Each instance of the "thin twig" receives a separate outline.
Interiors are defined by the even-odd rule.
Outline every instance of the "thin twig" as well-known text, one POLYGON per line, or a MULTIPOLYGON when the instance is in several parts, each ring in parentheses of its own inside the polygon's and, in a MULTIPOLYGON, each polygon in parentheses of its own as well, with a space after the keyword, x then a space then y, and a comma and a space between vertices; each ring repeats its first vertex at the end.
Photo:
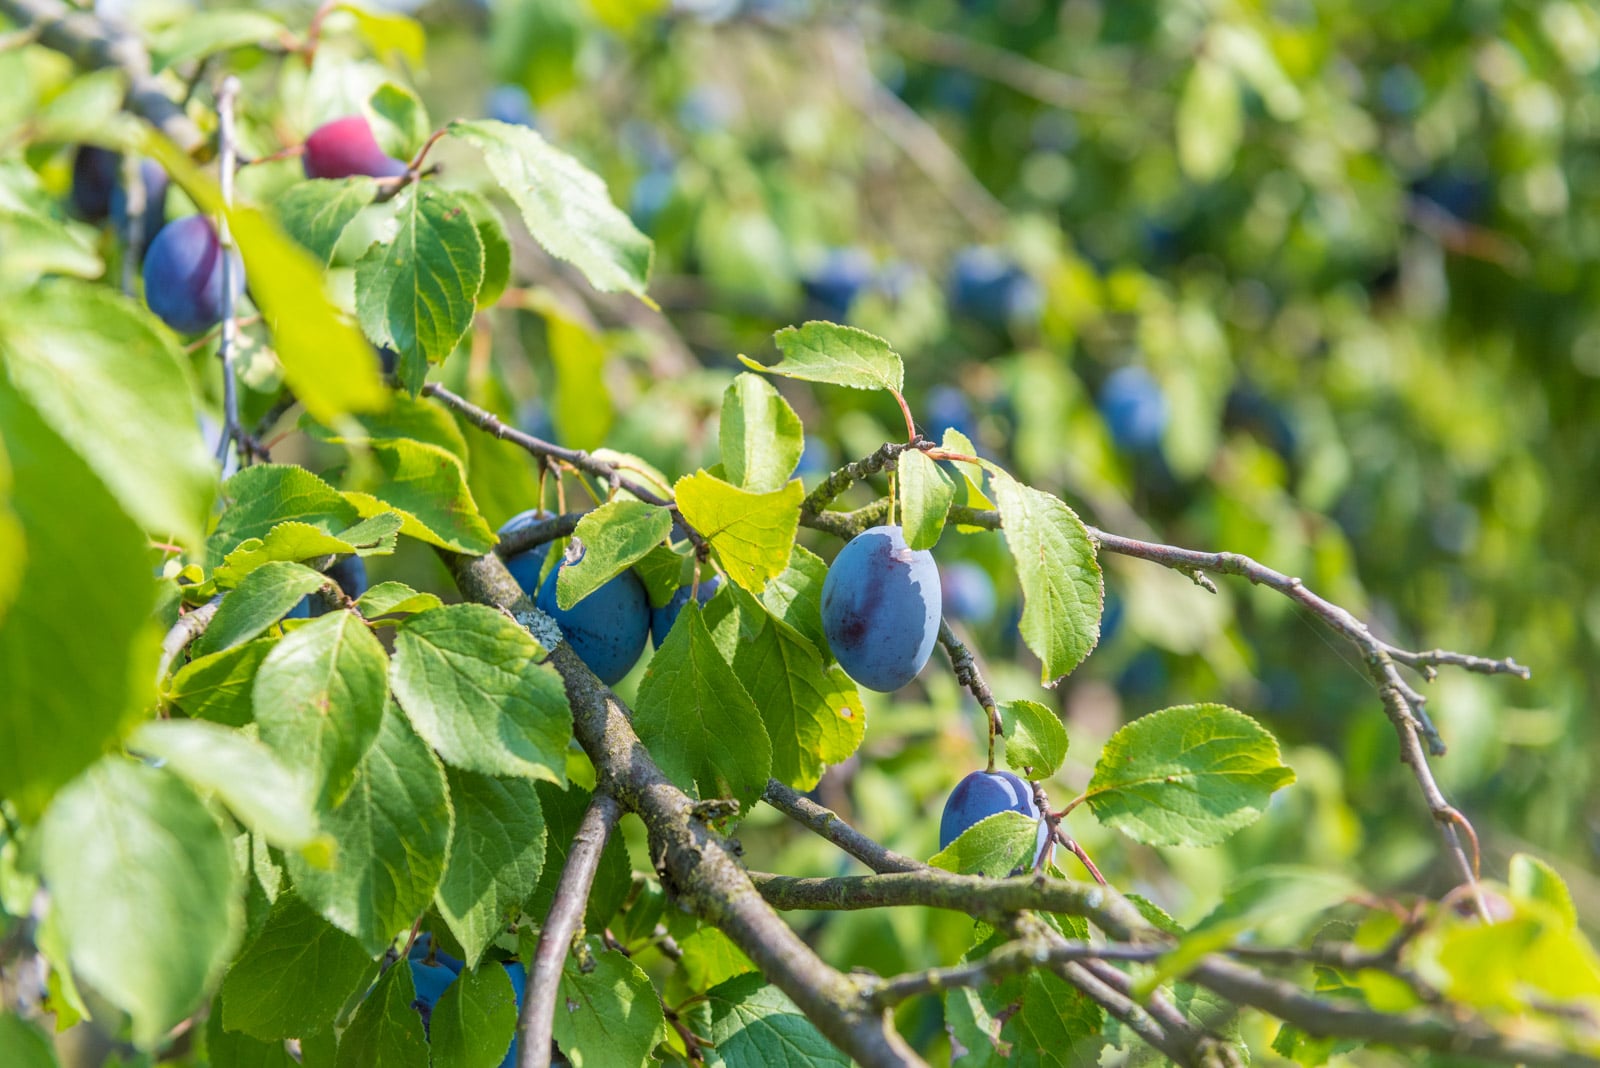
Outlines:
POLYGON ((835 813, 775 779, 770 779, 763 795, 764 801, 830 842, 877 873, 918 871, 927 867, 922 862, 887 849, 853 827, 835 813))
POLYGON ((164 682, 173 663, 188 645, 199 638, 219 610, 223 597, 219 594, 206 603, 181 616, 163 638, 157 667, 156 678, 158 688, 164 682))
POLYGON ((973 653, 955 633, 948 620, 941 619, 937 639, 948 655, 957 682, 970 691, 986 714, 988 742, 988 769, 993 772, 995 765, 995 739, 1004 735, 1003 722, 992 692, 980 673, 973 653))
MULTIPOLYGON (((233 358, 237 340, 238 325, 235 316, 234 272, 236 268, 234 246, 226 214, 232 208, 236 159, 236 140, 234 106, 241 84, 236 76, 230 75, 224 78, 216 99, 219 126, 220 168, 220 189, 224 210, 216 221, 220 253, 222 320, 217 356, 221 364, 223 379, 224 421, 215 459, 225 469, 230 448, 243 432, 240 424, 237 379, 233 358)), ((241 463, 247 463, 251 452, 250 448, 240 448, 241 463)))

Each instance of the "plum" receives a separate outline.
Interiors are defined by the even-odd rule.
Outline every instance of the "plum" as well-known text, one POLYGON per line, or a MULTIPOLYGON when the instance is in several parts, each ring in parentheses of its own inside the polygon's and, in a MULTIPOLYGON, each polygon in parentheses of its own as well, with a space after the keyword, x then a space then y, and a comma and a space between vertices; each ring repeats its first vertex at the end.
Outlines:
MULTIPOLYGON (((74 213, 87 221, 99 223, 109 219, 120 232, 127 228, 127 192, 122 182, 122 158, 120 154, 97 146, 83 145, 74 154, 70 198, 74 213)), ((169 177, 153 160, 141 159, 139 166, 145 206, 142 214, 140 232, 133 236, 134 243, 141 248, 146 247, 150 239, 165 223, 169 177)))
POLYGON ((1107 378, 1101 389, 1099 405, 1102 416, 1113 439, 1119 446, 1130 451, 1139 452, 1154 449, 1160 442, 1169 418, 1168 402, 1160 386, 1146 370, 1136 365, 1130 365, 1118 369, 1107 378))
POLYGON ((409 960, 443 965, 459 976, 464 967, 463 961, 435 947, 430 932, 423 931, 413 943, 408 956, 409 960))
MULTIPOLYGON (((164 226, 150 243, 143 266, 145 300, 151 310, 174 330, 186 334, 203 333, 221 321, 223 313, 223 250, 216 231, 209 219, 202 215, 191 215, 164 226)), ((236 302, 244 290, 244 266, 236 251, 232 251, 231 298, 236 302)))
POLYGON ((1037 283, 1018 265, 996 249, 980 246, 962 249, 953 263, 950 282, 950 301, 956 312, 992 328, 999 329, 1012 324, 1037 319, 1042 308, 1042 295, 1037 283))
MULTIPOLYGON (((431 1014, 440 999, 464 969, 464 962, 434 949, 429 935, 423 932, 414 943, 408 956, 408 964, 411 969, 416 995, 411 1007, 422 1016, 425 1032, 431 1033, 431 1014)), ((519 1013, 524 1000, 526 983, 526 969, 520 961, 501 961, 511 981, 519 1013)), ((518 1049, 514 1034, 509 1049, 499 1068, 514 1068, 518 1049)))
MULTIPOLYGON (((539 608, 554 618, 576 654, 607 686, 615 683, 628 673, 642 652, 650 630, 650 607, 643 585, 630 570, 621 573, 569 609, 561 609, 557 602, 557 579, 565 560, 552 569, 542 584, 537 581, 549 545, 541 545, 506 558, 506 567, 539 608)), ((538 512, 524 512, 508 521, 500 530, 501 538, 538 517, 538 512)))
POLYGON ((947 618, 977 624, 987 623, 995 615, 996 595, 992 580, 984 569, 973 563, 962 561, 953 564, 941 570, 942 609, 947 618))
POLYGON ((424 960, 410 959, 409 963, 416 995, 411 1005, 422 1017, 426 1034, 431 1028, 431 1014, 439 999, 457 977, 457 972, 440 963, 429 964, 424 960))
POLYGON ((486 97, 485 110, 487 117, 507 124, 537 128, 537 118, 530 95, 523 86, 512 84, 502 84, 491 90, 486 97))
POLYGON ((1043 852, 1048 836, 1048 826, 1043 822, 1031 786, 1010 771, 980 771, 971 772, 956 785, 946 802, 940 822, 939 845, 941 850, 947 848, 965 831, 985 818, 1007 810, 1016 811, 1040 822, 1035 864, 1043 852))
POLYGON ((806 295, 828 319, 839 321, 845 319, 858 294, 874 280, 875 265, 871 256, 859 247, 831 248, 814 267, 802 275, 801 282, 806 295))
POLYGON ((945 429, 953 429, 972 441, 976 441, 978 436, 971 406, 965 394, 958 388, 948 385, 938 385, 928 391, 924 403, 927 414, 927 434, 936 441, 942 440, 945 429))
MULTIPOLYGON (((520 961, 508 961, 502 962, 512 983, 517 1007, 520 1013, 525 997, 526 979, 526 968, 520 961)), ((517 1062, 518 1042, 514 1032, 509 1049, 498 1068, 515 1068, 517 1062)))
POLYGON ((930 552, 908 548, 900 526, 874 526, 851 540, 836 557, 824 582, 821 604, 824 633, 839 664, 858 685, 888 693, 912 681, 927 661, 937 638, 941 611, 940 578, 930 552))
MULTIPOLYGON (((660 649, 690 596, 691 587, 686 585, 679 588, 667 604, 651 609, 650 635, 656 648, 660 649)), ((699 604, 705 605, 722 586, 721 576, 714 575, 700 583, 696 597, 699 604)))
MULTIPOLYGON (((361 557, 352 555, 341 558, 327 569, 326 575, 334 579, 346 596, 353 600, 358 598, 368 590, 368 577, 364 561, 361 557)), ((309 618, 324 615, 323 601, 315 594, 305 596, 283 618, 309 618)))
POLYGON ((362 115, 353 115, 330 121, 317 128, 306 139, 302 160, 306 177, 334 179, 363 175, 378 178, 398 177, 406 172, 407 163, 388 156, 377 143, 368 120, 362 115))

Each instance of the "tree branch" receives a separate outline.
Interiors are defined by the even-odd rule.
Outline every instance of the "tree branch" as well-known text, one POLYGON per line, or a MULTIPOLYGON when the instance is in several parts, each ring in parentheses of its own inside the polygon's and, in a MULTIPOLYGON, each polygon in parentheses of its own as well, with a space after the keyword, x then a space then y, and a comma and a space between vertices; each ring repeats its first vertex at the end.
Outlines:
POLYGON ((776 780, 770 780, 763 795, 764 801, 835 845, 877 873, 922 871, 928 867, 922 862, 887 849, 853 827, 833 812, 776 780))
POLYGON ((564 963, 582 921, 604 846, 622 813, 619 804, 605 792, 596 792, 579 824, 559 880, 548 916, 544 919, 536 952, 528 970, 527 992, 518 1020, 519 1049, 518 1068, 550 1068, 553 1020, 564 963))

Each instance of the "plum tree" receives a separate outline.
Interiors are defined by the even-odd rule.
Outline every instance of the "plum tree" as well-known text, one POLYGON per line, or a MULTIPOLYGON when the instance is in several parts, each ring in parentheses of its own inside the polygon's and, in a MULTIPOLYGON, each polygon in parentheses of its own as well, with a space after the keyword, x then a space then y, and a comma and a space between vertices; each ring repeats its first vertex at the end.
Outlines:
POLYGON ((306 138, 302 159, 305 174, 310 178, 344 178, 364 175, 377 178, 397 177, 406 173, 407 163, 388 156, 377 143, 368 120, 364 116, 356 115, 333 120, 318 127, 306 138))
POLYGON ((1034 859, 1036 864, 1044 849, 1048 835, 1048 827, 1042 820, 1031 786, 1012 772, 979 770, 969 774, 956 785, 946 802, 941 818, 939 837, 940 850, 945 849, 969 828, 984 819, 1004 811, 1016 811, 1040 822, 1038 848, 1034 859))
MULTIPOLYGON (((541 584, 538 579, 549 545, 541 545, 506 558, 506 567, 528 595, 534 598, 537 607, 555 619, 571 647, 597 677, 610 686, 620 680, 638 660, 650 631, 651 614, 645 588, 631 571, 622 572, 569 609, 562 609, 557 602, 557 577, 567 561, 558 562, 541 584)), ((515 516, 499 529, 502 538, 540 515, 537 511, 526 511, 515 516)))
POLYGON ((984 569, 971 562, 959 561, 941 569, 942 610, 947 618, 981 625, 993 618, 996 606, 996 595, 993 581, 984 569))
MULTIPOLYGON (((216 230, 209 219, 202 215, 191 215, 165 225, 150 243, 143 266, 144 294, 149 308, 178 333, 195 334, 209 330, 222 320, 224 305, 222 247, 216 230)), ((244 288, 244 262, 232 251, 231 299, 237 300, 244 288)))
MULTIPOLYGON (((665 605, 652 608, 650 615, 650 634, 655 647, 660 648, 663 644, 690 596, 691 586, 681 586, 665 605)), ((696 599, 702 605, 706 604, 722 586, 722 576, 713 575, 706 581, 700 582, 696 599)))
POLYGON ((896 690, 913 680, 929 658, 937 637, 941 610, 940 578, 930 551, 909 549, 899 525, 884 525, 868 529, 851 540, 837 555, 823 584, 821 611, 825 635, 839 664, 856 683, 884 693, 896 690))
POLYGON ((994 329, 1037 319, 1042 307, 1042 295, 1038 285, 1020 266, 996 249, 984 246, 971 246, 958 253, 952 265, 949 284, 949 296, 953 309, 958 313, 994 329))
POLYGON ((831 248, 813 268, 803 273, 800 280, 806 296, 814 303, 825 318, 843 320, 860 292, 874 280, 876 269, 873 259, 865 250, 857 247, 831 248))
POLYGON ((1169 418, 1168 402, 1160 386, 1145 368, 1130 364, 1115 371, 1102 384, 1099 401, 1101 414, 1114 441, 1122 448, 1136 452, 1153 449, 1159 444, 1169 418))

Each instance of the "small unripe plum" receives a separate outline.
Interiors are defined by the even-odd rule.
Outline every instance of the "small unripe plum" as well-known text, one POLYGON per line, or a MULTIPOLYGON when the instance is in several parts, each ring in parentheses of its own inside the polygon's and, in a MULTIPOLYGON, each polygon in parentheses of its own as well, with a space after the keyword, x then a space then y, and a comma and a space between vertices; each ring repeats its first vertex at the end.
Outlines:
MULTIPOLYGON (((195 334, 208 330, 221 321, 223 313, 223 251, 216 230, 204 215, 192 215, 167 224, 151 241, 143 266, 145 299, 151 310, 178 333, 195 334)), ((233 300, 237 301, 244 288, 244 268, 236 250, 231 254, 233 267, 230 280, 233 300)))
POLYGON ((1150 374, 1141 367, 1130 365, 1113 372, 1102 386, 1099 405, 1102 416, 1115 442, 1124 449, 1137 452, 1152 449, 1158 446, 1167 424, 1169 415, 1167 399, 1160 386, 1150 374))
MULTIPOLYGON (((681 586, 665 606, 651 608, 650 634, 654 645, 657 649, 662 646, 690 596, 691 586, 681 586)), ((714 574, 706 581, 700 582, 696 598, 699 604, 705 605, 722 586, 722 577, 714 574)))
POLYGON ((941 570, 942 609, 947 618, 978 624, 986 623, 993 618, 996 606, 996 596, 993 583, 988 573, 976 564, 960 561, 941 570))
MULTIPOLYGON (((560 609, 557 600, 557 579, 565 560, 552 569, 542 584, 537 581, 549 545, 541 545, 506 558, 506 567, 539 608, 555 619, 568 643, 594 674, 609 686, 627 674, 642 653, 650 628, 650 607, 643 585, 631 571, 622 572, 569 609, 560 609)), ((530 521, 526 512, 508 521, 499 531, 502 537, 530 521)))
POLYGON ((377 143, 368 120, 364 116, 356 115, 333 120, 317 128, 306 139, 302 159, 306 177, 336 179, 363 175, 378 178, 398 177, 406 172, 407 163, 388 156, 377 143))
POLYGON ((825 636, 840 665, 857 684, 881 692, 891 692, 909 683, 927 662, 937 637, 941 613, 941 586, 937 567, 930 552, 908 548, 901 527, 887 525, 870 528, 850 541, 840 552, 829 569, 822 591, 821 612, 825 636))
MULTIPOLYGON (((1031 786, 1010 771, 989 771, 979 770, 969 774, 956 785, 946 802, 940 822, 939 845, 941 850, 949 847, 963 832, 984 819, 1007 810, 1019 812, 1032 819, 1040 820, 1041 815, 1031 786)), ((1033 862, 1042 854, 1048 834, 1048 826, 1040 822, 1038 848, 1033 862)))

